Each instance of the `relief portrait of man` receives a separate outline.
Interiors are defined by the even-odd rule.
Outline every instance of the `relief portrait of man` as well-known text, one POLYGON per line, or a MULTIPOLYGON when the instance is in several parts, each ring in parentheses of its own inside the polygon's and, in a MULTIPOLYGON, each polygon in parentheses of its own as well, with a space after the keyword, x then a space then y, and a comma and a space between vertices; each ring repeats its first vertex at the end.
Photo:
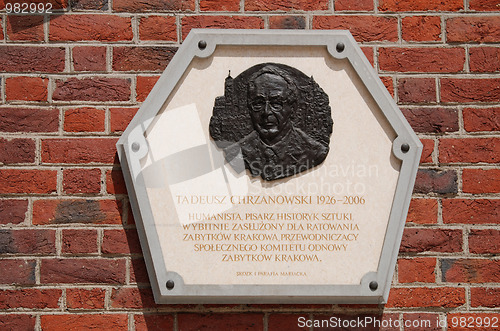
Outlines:
POLYGON ((238 164, 249 170, 250 175, 255 177, 259 176, 266 181, 270 181, 291 176, 317 166, 324 161, 329 151, 329 143, 333 125, 328 97, 313 79, 296 69, 282 64, 266 63, 251 67, 235 78, 226 78, 224 96, 216 99, 212 118, 210 124, 210 134, 219 148, 223 150, 226 160, 238 171, 242 171, 238 164))

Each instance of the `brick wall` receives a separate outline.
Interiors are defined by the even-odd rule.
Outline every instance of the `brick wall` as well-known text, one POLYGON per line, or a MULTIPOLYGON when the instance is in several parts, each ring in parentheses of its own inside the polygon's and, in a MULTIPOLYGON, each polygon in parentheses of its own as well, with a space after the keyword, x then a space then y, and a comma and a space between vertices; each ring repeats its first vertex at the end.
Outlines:
MULTIPOLYGON (((294 330, 300 316, 307 319, 350 318, 370 316, 402 321, 442 319, 451 323, 459 318, 500 318, 500 214, 500 5, 494 0, 155 0, 51 0, 57 16, 15 16, 0 12, 0 307, 0 329, 41 330, 91 328, 117 330, 191 330, 205 327, 210 330, 294 330), (385 306, 361 305, 154 305, 116 153, 115 143, 190 29, 198 27, 235 28, 350 29, 425 146, 389 301, 385 306)), ((391 330, 414 330, 397 326, 391 330)))

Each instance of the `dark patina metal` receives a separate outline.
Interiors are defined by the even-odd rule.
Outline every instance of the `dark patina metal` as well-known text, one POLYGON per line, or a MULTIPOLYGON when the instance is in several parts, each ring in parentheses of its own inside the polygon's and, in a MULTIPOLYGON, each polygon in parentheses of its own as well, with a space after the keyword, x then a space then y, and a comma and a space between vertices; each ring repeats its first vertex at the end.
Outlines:
POLYGON ((328 153, 333 124, 328 96, 314 80, 295 68, 283 64, 269 63, 262 63, 249 68, 233 79, 230 75, 226 78, 224 95, 216 98, 209 127, 211 136, 219 148, 223 149, 227 161, 239 172, 247 168, 252 176, 260 176, 267 181, 288 177, 314 167, 323 162, 328 153))

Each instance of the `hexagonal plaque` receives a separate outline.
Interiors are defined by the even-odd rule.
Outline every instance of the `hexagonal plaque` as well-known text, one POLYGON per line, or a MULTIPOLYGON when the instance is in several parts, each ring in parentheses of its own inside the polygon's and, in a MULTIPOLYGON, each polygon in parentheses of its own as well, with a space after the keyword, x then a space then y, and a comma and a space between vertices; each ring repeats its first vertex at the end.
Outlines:
POLYGON ((381 303, 387 300, 422 146, 349 32, 345 31, 302 31, 192 30, 120 139, 117 146, 155 299, 159 303, 381 303))

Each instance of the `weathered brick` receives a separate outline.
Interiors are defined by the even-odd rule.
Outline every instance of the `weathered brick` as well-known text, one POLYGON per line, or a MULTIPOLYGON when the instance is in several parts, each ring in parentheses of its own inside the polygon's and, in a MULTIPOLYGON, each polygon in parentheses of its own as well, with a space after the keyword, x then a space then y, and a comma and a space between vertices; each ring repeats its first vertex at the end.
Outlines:
POLYGON ((104 309, 105 289, 99 288, 86 289, 76 288, 68 288, 66 291, 66 304, 69 309, 104 309))
POLYGON ((138 254, 143 253, 139 242, 139 238, 136 229, 131 229, 129 230, 105 230, 104 233, 101 249, 102 254, 138 254))
POLYGON ((8 15, 6 24, 7 32, 7 36, 9 40, 14 41, 44 41, 43 20, 43 15, 8 15))
POLYGON ((128 330, 128 316, 125 314, 66 314, 62 315, 41 315, 40 319, 41 323, 41 329, 50 331, 55 330, 109 330, 124 331, 128 330))
POLYGON ((269 27, 272 29, 305 29, 306 25, 306 20, 304 16, 293 16, 289 15, 291 16, 271 16, 269 19, 269 27))
POLYGON ((415 48, 385 47, 379 49, 379 65, 381 70, 395 72, 460 72, 464 70, 465 58, 465 50, 462 48, 439 48, 435 47, 415 48))
POLYGON ((296 331, 302 331, 300 330, 306 331, 310 329, 305 326, 301 328, 298 322, 300 317, 305 320, 309 320, 309 316, 306 314, 291 314, 271 313, 268 318, 268 330, 271 331, 283 330, 296 331))
POLYGON ((471 283, 479 283, 498 282, 500 275, 500 260, 472 259, 441 259, 441 265, 442 281, 454 283, 462 282, 471 283))
POLYGON ((84 78, 80 79, 76 78, 60 79, 56 80, 56 87, 53 93, 53 101, 126 101, 130 100, 131 90, 131 79, 96 77, 93 77, 91 78, 84 78))
POLYGON ((191 29, 196 28, 202 28, 247 29, 260 29, 264 28, 264 24, 263 19, 259 17, 245 16, 187 16, 182 18, 182 39, 186 38, 191 29))
POLYGON ((122 224, 121 218, 122 206, 121 202, 114 200, 103 200, 77 199, 65 200, 52 199, 50 200, 38 200, 34 201, 33 210, 33 224, 73 224, 77 223, 90 224, 122 224))
POLYGON ((110 128, 112 132, 119 132, 124 131, 130 122, 137 112, 138 108, 110 108, 110 128))
MULTIPOLYGON (((320 314, 314 313, 313 317, 313 321, 316 320, 320 322, 320 326, 313 327, 314 330, 326 330, 330 331, 343 330, 350 330, 363 331, 368 330, 372 331, 380 329, 377 326, 372 326, 368 323, 361 326, 363 324, 356 324, 360 321, 364 321, 368 319, 372 321, 377 320, 385 327, 381 327, 380 330, 389 331, 399 331, 399 327, 394 326, 395 320, 399 319, 398 314, 392 313, 381 313, 380 310, 376 312, 369 312, 363 313, 356 310, 359 309, 367 309, 376 310, 378 309, 376 305, 359 304, 338 304, 339 307, 351 309, 344 313, 333 312, 328 314, 320 314), (338 324, 332 328, 330 328, 325 325, 332 317, 336 318, 338 324), (352 327, 355 325, 360 325, 360 327, 352 327)), ((274 331, 278 331, 281 329, 273 330, 274 331)))
POLYGON ((433 162, 432 158, 432 154, 434 150, 434 140, 430 139, 420 139, 423 145, 423 149, 420 161, 420 163, 431 163, 433 162))
POLYGON ((400 252, 413 252, 411 253, 420 252, 462 252, 462 230, 455 230, 427 228, 411 228, 406 228, 404 231, 400 249, 400 252))
POLYGON ((97 46, 77 46, 72 49, 73 67, 75 71, 106 71, 106 47, 97 46))
POLYGON ((463 1, 459 0, 450 0, 446 1, 436 0, 417 0, 409 1, 387 0, 380 0, 379 5, 379 10, 382 11, 400 12, 401 11, 458 11, 463 9, 463 1))
POLYGON ((470 10, 479 11, 499 11, 500 9, 500 8, 499 4, 497 0, 469 0, 469 8, 470 10))
POLYGON ((441 41, 441 18, 437 16, 411 16, 409 17, 402 17, 402 38, 407 41, 441 41))
POLYGON ((16 138, 12 139, 0 138, 0 164, 30 163, 33 163, 35 160, 35 142, 33 139, 25 138, 16 138))
POLYGON ((436 82, 434 78, 402 78, 398 80, 398 101, 401 103, 437 103, 436 86, 436 82))
POLYGON ((469 61, 470 70, 474 72, 496 72, 500 71, 500 48, 494 47, 476 47, 469 49, 470 58, 469 61))
POLYGON ((443 163, 475 163, 479 162, 494 163, 500 162, 500 138, 479 138, 459 139, 452 138, 448 139, 441 139, 439 143, 439 161, 443 163))
POLYGON ((175 53, 177 49, 176 47, 145 46, 138 47, 114 47, 113 52, 113 70, 118 71, 163 71, 166 67, 175 53))
POLYGON ((113 0, 113 11, 124 12, 147 12, 151 11, 155 12, 162 11, 194 11, 195 7, 195 0, 151 0, 147 1, 137 0, 113 0))
POLYGON ((137 78, 136 91, 136 100, 140 102, 144 102, 147 97, 159 78, 159 76, 138 76, 137 78))
POLYGON ((436 258, 414 258, 412 259, 398 259, 398 281, 401 283, 411 283, 416 282, 435 283, 435 276, 436 258))
POLYGON ((240 5, 240 1, 238 0, 200 0, 200 10, 203 11, 232 11, 234 12, 239 11, 240 5))
POLYGON ((465 304, 465 289, 463 288, 440 287, 434 288, 417 287, 415 288, 392 288, 390 292, 388 301, 385 307, 390 308, 414 307, 423 308, 431 307, 440 308, 450 308, 459 307, 465 304))
POLYGON ((0 131, 5 132, 58 132, 59 111, 56 109, 41 109, 19 108, 0 108, 0 131))
POLYGON ((83 108, 69 109, 64 112, 64 130, 67 132, 103 132, 105 128, 105 110, 87 107, 83 108))
POLYGON ((245 0, 245 11, 283 11, 298 10, 309 11, 328 10, 328 0, 314 0, 316 1, 302 0, 289 1, 283 0, 272 1, 258 0, 245 0))
POLYGON ((471 307, 477 307, 498 308, 500 305, 500 288, 479 288, 471 287, 471 307))
POLYGON ((72 0, 71 3, 71 9, 74 10, 99 10, 104 11, 108 10, 108 0, 72 0))
POLYGON ((263 323, 263 315, 257 313, 235 314, 205 314, 181 313, 178 316, 178 330, 180 331, 195 330, 203 328, 207 330, 261 330, 264 328, 263 323), (208 325, 210 329, 206 329, 208 325))
POLYGON ((474 42, 496 42, 500 41, 500 16, 494 16, 489 17, 483 16, 468 16, 466 17, 459 17, 451 18, 446 20, 446 34, 448 42, 465 42, 469 43, 474 42))
POLYGON ((437 223, 438 203, 437 199, 412 199, 409 208, 407 219, 406 221, 410 223, 425 224, 433 224, 437 223))
POLYGON ((171 315, 163 314, 159 315, 155 314, 140 314, 134 315, 134 323, 136 331, 155 331, 174 330, 174 317, 171 315))
POLYGON ((500 131, 500 108, 485 108, 481 109, 473 108, 467 108, 463 110, 463 117, 464 125, 465 129, 469 132, 492 131, 500 131))
POLYGON ((500 254, 500 231, 493 229, 484 229, 486 230, 478 229, 471 229, 468 237, 469 247, 469 251, 474 254, 500 254))
POLYGON ((426 194, 431 193, 447 194, 448 193, 458 193, 457 173, 453 170, 448 170, 442 171, 435 169, 420 169, 417 174, 417 177, 415 182, 414 191, 416 193, 422 193, 426 194))
POLYGON ((96 163, 102 163, 111 164, 116 163, 117 159, 116 154, 116 139, 100 138, 84 138, 78 139, 75 138, 71 139, 42 139, 41 157, 42 163, 64 163, 73 164, 96 163))
POLYGON ((0 254, 48 254, 55 253, 55 230, 41 229, 21 229, 17 230, 7 229, 0 229, 0 254))
POLYGON ((63 15, 51 20, 50 19, 49 36, 49 41, 128 41, 132 40, 133 35, 130 17, 123 17, 116 15, 63 15))
POLYGON ((0 316, 0 329, 5 330, 24 330, 28 331, 31 330, 35 330, 36 317, 34 315, 24 314, 5 314, 0 316))
POLYGON ((81 169, 65 169, 63 172, 63 188, 66 193, 74 194, 75 193, 95 194, 100 192, 101 184, 101 169, 81 169))
POLYGON ((26 308, 33 309, 58 308, 59 306, 58 302, 62 294, 62 290, 58 289, 17 289, 15 290, 0 290, 0 309, 26 308))
POLYGON ((107 193, 114 194, 127 194, 127 191, 122 171, 118 170, 110 170, 106 172, 106 183, 107 193))
POLYGON ((131 259, 130 270, 130 283, 135 283, 144 284, 149 283, 149 279, 145 262, 143 258, 133 258, 131 259))
POLYGON ((15 169, 0 169, 0 193, 21 193, 46 194, 56 192, 57 188, 57 171, 53 170, 22 169, 19 168, 15 169))
POLYGON ((462 173, 462 188, 463 192, 470 193, 500 193, 500 169, 491 169, 487 170, 479 169, 464 169, 462 173))
POLYGON ((18 46, 0 46, 0 71, 5 72, 62 72, 65 67, 65 47, 40 47, 18 46))
POLYGON ((0 284, 32 285, 35 284, 36 280, 35 275, 36 261, 32 260, 8 259, 0 259, 0 270, 2 270, 2 273, 0 273, 0 284))
POLYGON ((123 288, 113 289, 110 300, 112 308, 120 308, 135 309, 152 308, 156 307, 151 289, 125 288, 121 287, 123 288))
POLYGON ((28 200, 14 199, 4 200, 3 198, 0 202, 0 224, 18 224, 24 222, 28 208, 28 200))
POLYGON ((442 322, 440 315, 437 313, 403 313, 404 329, 406 331, 420 331, 424 330, 429 331, 442 331, 442 322))
POLYGON ((98 252, 97 242, 98 240, 97 235, 97 231, 92 229, 64 229, 62 232, 62 254, 89 254, 98 252))
MULTIPOLYGON (((173 16, 150 16, 148 17, 141 17, 139 24, 139 36, 140 40, 154 40, 173 41, 177 41, 177 31, 176 18, 173 16)), ((202 5, 200 2, 200 8, 202 5)))
POLYGON ((371 0, 335 0, 334 5, 335 11, 373 11, 374 9, 374 2, 371 0))
POLYGON ((485 224, 496 224, 500 223, 500 200, 476 199, 444 199, 442 203, 443 207, 443 223, 485 224))
POLYGON ((473 78, 468 79, 454 78, 441 78, 441 101, 446 103, 471 102, 500 102, 500 79, 494 78, 475 79, 473 78))
POLYGON ((40 271, 41 282, 45 284, 56 283, 64 283, 71 284, 76 283, 80 284, 91 283, 122 284, 125 282, 126 264, 124 259, 109 259, 93 258, 91 259, 43 259, 41 264, 40 271))
MULTIPOLYGON (((380 77, 381 80, 384 85, 393 98, 394 98, 394 81, 392 77, 380 77)), ((368 59, 373 66, 373 55, 372 53, 371 59, 367 56, 368 59)), ((366 57, 366 52, 364 52, 365 54, 366 57)))
POLYGON ((324 29, 328 30, 333 29, 349 29, 353 36, 358 42, 381 41, 397 41, 398 37, 397 26, 397 19, 392 17, 348 15, 350 16, 315 16, 313 19, 313 29, 324 29))
POLYGON ((495 330, 499 324, 494 322, 498 317, 498 313, 457 313, 451 313, 451 312, 446 315, 447 320, 446 321, 448 327, 448 330, 457 331, 481 330, 488 331, 492 330, 493 325, 495 324, 495 330))

